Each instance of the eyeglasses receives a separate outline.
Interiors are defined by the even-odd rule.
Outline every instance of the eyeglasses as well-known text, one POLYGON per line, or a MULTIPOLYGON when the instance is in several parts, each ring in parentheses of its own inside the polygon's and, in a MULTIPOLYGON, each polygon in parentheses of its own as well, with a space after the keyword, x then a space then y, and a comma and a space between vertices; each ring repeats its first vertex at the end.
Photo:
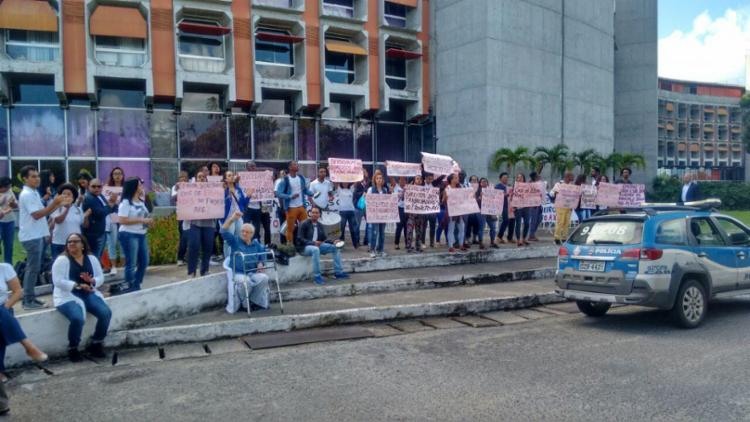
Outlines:
POLYGON ((75 240, 69 240, 68 239, 67 244, 78 244, 82 243, 82 241, 77 239, 73 239, 75 240))

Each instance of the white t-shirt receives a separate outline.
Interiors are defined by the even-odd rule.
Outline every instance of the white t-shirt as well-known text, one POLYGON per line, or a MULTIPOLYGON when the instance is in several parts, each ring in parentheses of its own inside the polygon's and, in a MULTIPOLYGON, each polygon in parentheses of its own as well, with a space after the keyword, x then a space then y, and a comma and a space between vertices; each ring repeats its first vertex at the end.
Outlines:
POLYGON ((689 182, 688 184, 684 184, 682 188, 681 197, 682 202, 685 202, 687 197, 688 191, 690 187, 691 184, 689 182))
MULTIPOLYGON (((56 245, 65 245, 68 236, 74 233, 80 234, 83 221, 83 213, 80 207, 72 204, 64 221, 60 223, 55 223, 52 234, 52 243, 56 245)), ((65 207, 60 207, 51 214, 49 218, 53 219, 63 214, 65 210, 65 207)))
MULTIPOLYGON (((143 202, 139 200, 132 202, 124 198, 119 205, 118 213, 118 217, 139 218, 143 218, 148 217, 149 213, 148 210, 143 202)), ((120 224, 119 231, 122 232, 126 232, 136 234, 146 234, 147 230, 147 226, 144 224, 120 224)))
POLYGON ((39 195, 38 191, 27 186, 24 186, 19 197, 19 232, 18 237, 21 242, 37 239, 49 236, 49 230, 46 218, 34 219, 31 214, 45 208, 39 195))
POLYGON ((7 300, 10 294, 10 291, 8 287, 8 282, 17 276, 12 265, 5 263, 0 263, 0 306, 2 306, 7 300))
POLYGON ((331 180, 325 179, 322 183, 319 179, 315 179, 310 185, 310 190, 314 193, 320 193, 317 197, 313 196, 313 200, 318 207, 324 209, 328 206, 329 200, 329 193, 333 192, 334 188, 333 183, 329 181, 331 180))
POLYGON ((290 197, 288 206, 289 208, 302 207, 303 205, 301 179, 298 175, 294 177, 288 176, 289 180, 290 190, 290 197), (291 197, 297 194, 296 199, 291 197))
POLYGON ((355 211, 353 200, 354 187, 347 188, 342 188, 338 190, 339 211, 355 211))

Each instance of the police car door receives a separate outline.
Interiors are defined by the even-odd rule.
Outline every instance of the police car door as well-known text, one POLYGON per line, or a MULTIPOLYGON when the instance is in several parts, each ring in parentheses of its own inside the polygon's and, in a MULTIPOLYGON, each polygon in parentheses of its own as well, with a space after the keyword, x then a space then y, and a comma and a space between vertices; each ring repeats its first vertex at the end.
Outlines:
POLYGON ((722 235, 709 217, 696 217, 690 219, 689 226, 690 232, 695 248, 696 255, 700 263, 709 271, 712 282, 712 289, 714 293, 735 289, 737 282, 737 260, 734 249, 726 245, 722 235))
POLYGON ((729 245, 735 254, 737 265, 737 281, 739 289, 750 289, 750 230, 739 222, 726 217, 717 216, 715 219, 719 228, 722 230, 729 245))

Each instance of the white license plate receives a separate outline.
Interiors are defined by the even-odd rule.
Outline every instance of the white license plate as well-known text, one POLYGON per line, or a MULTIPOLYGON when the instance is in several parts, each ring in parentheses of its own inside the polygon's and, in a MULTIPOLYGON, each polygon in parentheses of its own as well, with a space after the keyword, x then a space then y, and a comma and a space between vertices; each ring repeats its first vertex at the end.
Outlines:
POLYGON ((606 263, 607 262, 599 261, 581 261, 579 264, 579 271, 604 272, 606 263))

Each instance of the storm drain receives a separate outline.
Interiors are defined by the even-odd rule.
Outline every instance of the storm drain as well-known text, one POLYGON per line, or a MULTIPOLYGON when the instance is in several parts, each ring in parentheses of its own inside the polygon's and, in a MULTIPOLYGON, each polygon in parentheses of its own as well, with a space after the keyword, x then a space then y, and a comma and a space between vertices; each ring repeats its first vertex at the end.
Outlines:
POLYGON ((347 340, 374 337, 373 332, 366 328, 358 326, 346 326, 344 327, 326 328, 254 335, 246 336, 241 338, 250 348, 255 350, 321 342, 347 340))

